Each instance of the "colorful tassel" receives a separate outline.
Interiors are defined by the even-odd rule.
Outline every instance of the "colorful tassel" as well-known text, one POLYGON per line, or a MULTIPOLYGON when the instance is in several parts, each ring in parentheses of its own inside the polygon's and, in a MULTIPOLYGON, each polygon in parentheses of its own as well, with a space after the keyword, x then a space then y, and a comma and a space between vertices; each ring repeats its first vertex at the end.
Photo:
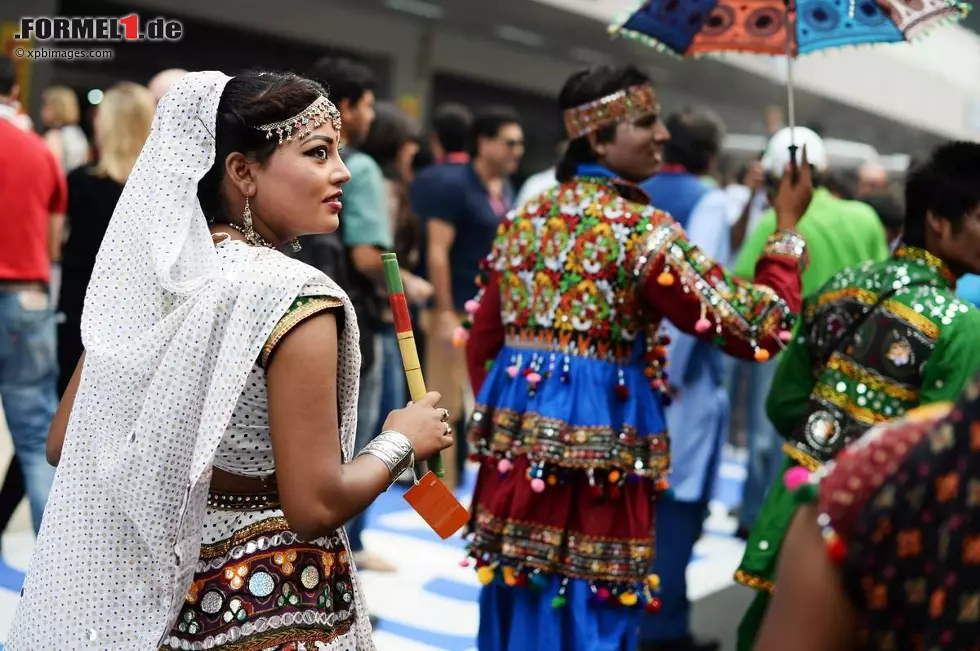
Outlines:
POLYGON ((453 345, 458 348, 465 347, 469 339, 469 331, 462 326, 458 326, 454 331, 453 336, 453 345))
POLYGON ((811 482, 807 482, 798 487, 798 489, 794 492, 794 496, 796 503, 801 504, 812 503, 816 501, 818 493, 817 486, 811 482))
POLYGON ((811 473, 807 468, 800 466, 796 466, 786 471, 783 478, 784 484, 788 490, 795 493, 799 488, 810 481, 811 473))
POLYGON ((825 544, 828 556, 835 565, 841 564, 847 558, 847 548, 842 538, 827 527, 824 532, 825 544))
POLYGON ((495 573, 493 567, 484 565, 478 568, 477 571, 477 578, 482 585, 488 585, 494 581, 495 573))

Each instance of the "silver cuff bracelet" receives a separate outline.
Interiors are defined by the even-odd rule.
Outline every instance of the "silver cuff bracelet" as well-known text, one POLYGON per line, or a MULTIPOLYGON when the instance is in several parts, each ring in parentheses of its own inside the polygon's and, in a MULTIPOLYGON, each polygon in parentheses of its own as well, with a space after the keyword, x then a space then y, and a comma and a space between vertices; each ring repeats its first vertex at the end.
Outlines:
POLYGON ((380 459, 389 469, 391 484, 406 470, 414 466, 414 449, 409 439, 399 432, 386 430, 369 442, 356 456, 368 454, 380 459))

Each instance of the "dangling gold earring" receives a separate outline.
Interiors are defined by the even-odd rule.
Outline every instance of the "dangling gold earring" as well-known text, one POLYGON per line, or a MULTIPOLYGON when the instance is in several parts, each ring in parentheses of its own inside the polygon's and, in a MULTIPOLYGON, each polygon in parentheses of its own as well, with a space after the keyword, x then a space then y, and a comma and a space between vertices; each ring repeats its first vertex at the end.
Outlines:
POLYGON ((243 214, 242 216, 244 229, 244 234, 247 240, 250 242, 254 241, 255 237, 255 232, 253 226, 252 217, 250 207, 249 196, 245 195, 245 204, 243 214))
POLYGON ((291 244, 293 252, 300 252, 302 249, 301 243, 299 242, 298 238, 294 238, 291 242, 291 244))

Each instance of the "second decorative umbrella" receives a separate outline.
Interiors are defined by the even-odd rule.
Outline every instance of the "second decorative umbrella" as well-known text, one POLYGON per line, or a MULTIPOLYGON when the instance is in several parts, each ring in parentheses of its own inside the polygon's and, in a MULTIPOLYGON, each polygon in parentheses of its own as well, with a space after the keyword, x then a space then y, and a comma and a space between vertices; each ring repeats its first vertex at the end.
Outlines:
POLYGON ((699 55, 722 52, 746 52, 787 56, 788 115, 790 126, 795 126, 795 110, 793 94, 793 61, 797 56, 823 49, 853 45, 910 41, 937 24, 961 20, 969 12, 969 5, 945 0, 648 0, 625 20, 609 26, 611 32, 678 55, 699 55))

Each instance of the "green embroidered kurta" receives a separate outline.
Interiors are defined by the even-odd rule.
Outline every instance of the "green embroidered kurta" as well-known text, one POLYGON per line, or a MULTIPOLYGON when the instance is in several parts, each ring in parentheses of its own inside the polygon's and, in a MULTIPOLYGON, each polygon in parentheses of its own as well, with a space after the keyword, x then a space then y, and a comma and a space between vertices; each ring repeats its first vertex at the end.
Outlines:
MULTIPOLYGON (((922 249, 905 246, 886 261, 843 270, 805 301, 798 330, 781 359, 767 402, 768 419, 787 441, 783 449, 789 457, 783 471, 798 463, 813 469, 832 459, 841 449, 876 424, 895 419, 917 405, 954 399, 980 367, 980 311, 955 296, 955 277, 940 260, 922 249), (853 331, 850 326, 886 294, 896 289, 853 331), (836 345, 849 330, 854 333, 840 345, 836 345), (814 368, 822 359, 828 362, 814 368)), ((792 496, 784 486, 781 474, 770 490, 750 536, 736 580, 745 585, 768 592, 772 590, 779 549, 795 507, 792 496)), ((742 625, 753 630, 739 632, 750 644, 756 630, 747 621, 742 625)), ((754 619, 765 607, 762 598, 746 619, 754 619)))

